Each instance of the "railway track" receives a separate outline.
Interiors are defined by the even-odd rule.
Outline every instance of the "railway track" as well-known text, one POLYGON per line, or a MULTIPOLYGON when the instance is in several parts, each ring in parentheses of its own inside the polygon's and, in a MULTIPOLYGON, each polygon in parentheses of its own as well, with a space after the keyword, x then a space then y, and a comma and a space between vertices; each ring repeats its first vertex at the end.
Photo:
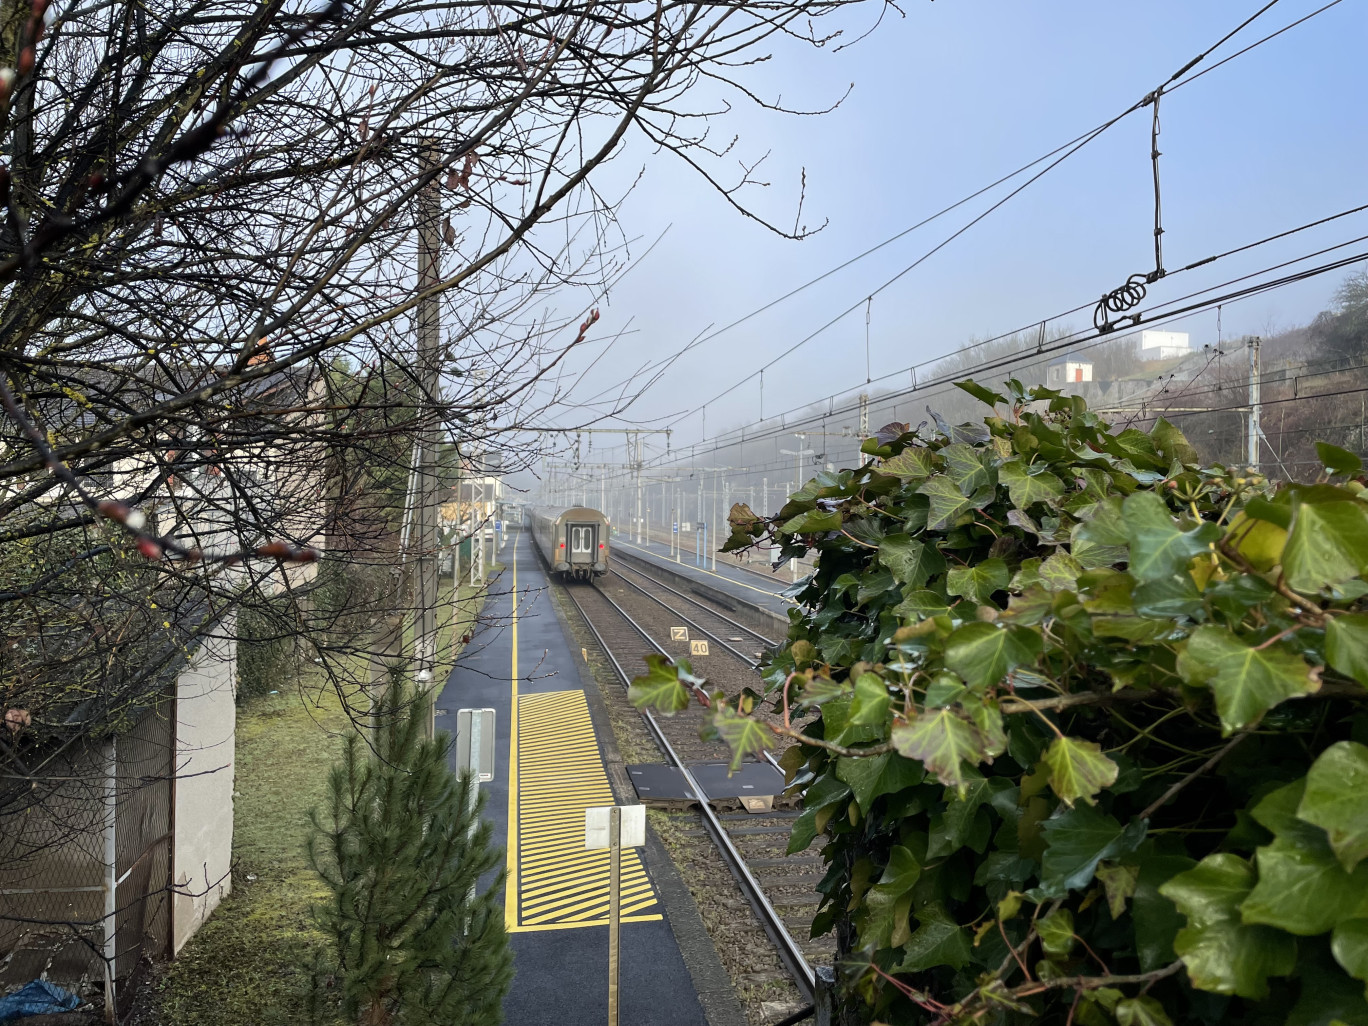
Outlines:
POLYGON ((696 595, 686 593, 642 569, 636 560, 624 560, 620 558, 614 560, 612 574, 621 578, 663 606, 675 612, 694 627, 725 645, 741 658, 749 658, 753 665, 761 653, 753 651, 756 644, 767 650, 777 647, 779 642, 766 633, 738 621, 696 595), (737 649, 751 648, 752 653, 749 657, 737 649))
MULTIPOLYGON (((822 875, 820 859, 814 855, 785 856, 789 832, 798 811, 778 809, 763 815, 719 810, 703 801, 694 810, 669 812, 683 834, 710 839, 803 998, 811 1002, 815 983, 813 963, 829 962, 835 949, 831 938, 807 939, 819 899, 815 888, 822 875)), ((656 638, 669 636, 669 627, 684 620, 721 650, 708 668, 710 680, 726 676, 730 685, 754 680, 758 644, 772 644, 770 639, 639 571, 634 580, 611 574, 604 586, 570 586, 565 589, 623 685, 629 684, 644 655, 658 653, 674 658, 656 638), (617 598, 633 597, 630 612, 617 598)), ((642 712, 647 728, 669 764, 680 769, 690 790, 702 794, 686 764, 730 759, 725 746, 698 738, 704 712, 697 702, 688 710, 668 719, 642 712)))

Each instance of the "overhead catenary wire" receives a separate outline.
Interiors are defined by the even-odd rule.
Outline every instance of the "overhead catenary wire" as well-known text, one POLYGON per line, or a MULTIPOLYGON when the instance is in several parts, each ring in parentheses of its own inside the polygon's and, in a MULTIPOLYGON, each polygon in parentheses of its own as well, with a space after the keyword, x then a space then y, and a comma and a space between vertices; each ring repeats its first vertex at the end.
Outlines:
MULTIPOLYGON (((847 259, 790 290, 718 328, 701 332, 698 336, 668 356, 644 367, 636 373, 653 375, 653 381, 658 380, 659 374, 699 347, 729 332, 918 230, 947 215, 1105 129, 1111 122, 1104 122, 1064 143, 847 259)), ((1278 0, 1273 0, 1173 74, 1164 89, 1171 92, 1190 84, 1231 61, 1259 47, 1344 1, 1334 0, 1192 75, 1185 74, 1198 63, 1269 9, 1278 0)), ((617 391, 627 383, 620 382, 589 399, 594 401, 606 392, 617 391)), ((672 424, 701 411, 701 406, 681 414, 672 424)), ((1128 113, 1141 107, 1137 104, 1128 113)))
MULTIPOLYGON (((1015 197, 1115 124, 1151 103, 1158 90, 1151 92, 1102 124, 1052 152, 1059 155, 1043 168, 869 293, 869 299, 888 288, 1015 197)), ((1255 12, 1173 73, 1161 88, 1176 88, 1183 83, 1179 81, 1199 63, 1273 7, 1280 0, 1270 0, 1255 12)), ((856 310, 864 302, 862 298, 766 363, 771 366, 785 359, 856 310)), ((729 395, 757 376, 758 370, 740 379, 727 388, 708 399, 706 404, 711 404, 729 395)), ((701 408, 701 403, 670 421, 671 427, 698 413, 701 408)), ((1290 25, 1243 49, 1245 53, 1294 26, 1290 25)), ((1333 0, 1329 4, 1294 23, 1299 24, 1341 1, 1333 0)), ((768 309, 785 296, 761 309, 768 309)), ((1029 167, 1042 162, 1037 159, 1029 167)))
MULTIPOLYGON (((1162 304, 1142 317, 1144 324, 1163 324, 1353 265, 1368 259, 1368 250, 1265 282, 1261 282, 1182 306, 1167 308, 1220 288, 1245 281, 1352 244, 1368 242, 1368 236, 1361 237, 1253 272, 1162 304)), ((941 390, 959 380, 1064 351, 1085 350, 1109 342, 1115 336, 1094 331, 1074 333, 1038 348, 1006 355, 956 369, 949 373, 921 380, 916 387, 896 390, 878 397, 882 403, 941 390)), ((696 442, 691 451, 706 454, 739 444, 782 435, 790 429, 784 425, 764 427, 753 422, 714 439, 711 447, 696 442)), ((829 408, 828 415, 854 413, 858 408, 858 399, 829 408)), ((786 416, 812 405, 808 403, 784 412, 786 416)))
MULTIPOLYGON (((1358 213, 1368 211, 1368 204, 1363 204, 1201 259, 1176 270, 1174 274, 1211 264, 1220 260, 1334 221, 1358 213)), ((1229 286, 1366 240, 1368 236, 1360 236, 1270 266, 1168 301, 1159 308, 1198 296, 1215 289, 1229 286)), ((933 369, 946 360, 948 356, 939 356, 877 378, 872 383, 894 379, 912 372, 913 384, 911 388, 894 390, 890 395, 909 395, 933 388, 943 380, 918 373, 924 368, 933 369)), ((969 345, 950 355, 962 355, 1020 334, 1037 323, 1041 325, 1070 316, 1092 306, 1089 301, 1031 323, 969 345)), ((841 393, 836 393, 793 407, 766 418, 762 415, 756 420, 717 436, 719 441, 732 437, 737 432, 753 431, 776 416, 783 418, 796 413, 815 402, 833 404, 841 393)), ((1094 345, 1106 342, 1110 333, 1095 333, 1079 340, 1084 331, 1068 334, 1065 339, 1078 339, 1077 345, 1092 340, 1094 345)), ((1040 356, 1046 352, 1042 330, 1042 338, 1033 351, 1014 354, 1008 362, 1018 362, 1026 357, 1040 356)), ((977 372, 982 365, 973 365, 954 373, 967 375, 977 372)))

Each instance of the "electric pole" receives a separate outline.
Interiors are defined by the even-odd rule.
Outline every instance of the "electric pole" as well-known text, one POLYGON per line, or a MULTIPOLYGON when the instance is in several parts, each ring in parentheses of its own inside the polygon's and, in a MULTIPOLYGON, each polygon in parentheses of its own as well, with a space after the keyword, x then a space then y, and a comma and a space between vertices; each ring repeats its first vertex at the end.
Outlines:
POLYGON ((1260 421, 1261 409, 1260 384, 1260 337, 1252 336, 1247 340, 1249 367, 1249 412, 1247 422, 1247 462, 1252 470, 1258 471, 1260 453, 1259 442, 1262 434, 1260 421))

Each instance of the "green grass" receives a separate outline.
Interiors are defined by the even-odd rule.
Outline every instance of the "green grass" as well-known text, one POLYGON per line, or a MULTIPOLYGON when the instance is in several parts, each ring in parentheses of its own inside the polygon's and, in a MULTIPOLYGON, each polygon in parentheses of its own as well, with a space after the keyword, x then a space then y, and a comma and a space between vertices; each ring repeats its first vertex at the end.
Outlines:
POLYGON ((351 727, 335 696, 330 695, 316 707, 306 707, 297 693, 259 698, 238 712, 233 890, 160 979, 162 1021, 180 1026, 225 1026, 250 1023, 279 1024, 307 1022, 306 1001, 313 953, 324 938, 313 928, 311 908, 325 894, 304 853, 311 809, 325 801, 327 773, 340 750, 342 734, 351 727))
MULTIPOLYGON (((304 852, 312 809, 325 803, 328 771, 340 752, 343 737, 352 728, 335 695, 311 678, 320 672, 309 667, 302 688, 281 688, 281 694, 254 699, 238 710, 234 812, 233 891, 155 983, 160 1021, 168 1026, 292 1026, 309 1022, 307 1004, 314 954, 325 939, 313 926, 312 907, 327 895, 304 852)), ((456 625, 473 624, 482 598, 464 586, 456 625)), ((452 619, 448 611, 439 644, 439 662, 450 668, 452 619)), ((441 596, 449 601, 449 587, 441 596)))

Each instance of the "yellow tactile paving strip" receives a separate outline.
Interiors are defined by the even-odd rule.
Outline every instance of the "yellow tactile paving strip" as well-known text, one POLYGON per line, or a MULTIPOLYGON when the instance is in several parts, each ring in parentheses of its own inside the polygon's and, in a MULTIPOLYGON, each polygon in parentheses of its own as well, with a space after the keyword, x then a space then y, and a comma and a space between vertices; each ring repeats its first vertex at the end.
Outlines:
MULTIPOLYGON (((605 924, 608 910, 608 851, 584 849, 585 808, 615 804, 603 765, 584 694, 577 690, 516 696, 516 760, 513 784, 516 795, 516 837, 509 837, 510 854, 516 850, 516 862, 510 858, 510 899, 516 894, 516 910, 511 900, 506 911, 517 916, 507 927, 513 931, 563 929, 605 924)), ((637 850, 627 849, 621 855, 621 914, 623 922, 659 920, 656 897, 637 850)))

